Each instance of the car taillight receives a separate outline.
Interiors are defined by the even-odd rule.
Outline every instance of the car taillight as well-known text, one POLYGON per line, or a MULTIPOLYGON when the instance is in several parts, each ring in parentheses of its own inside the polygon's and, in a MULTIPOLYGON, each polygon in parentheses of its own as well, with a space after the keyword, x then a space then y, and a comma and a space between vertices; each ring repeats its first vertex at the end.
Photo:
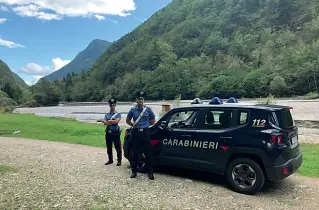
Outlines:
POLYGON ((271 138, 272 143, 276 144, 280 145, 278 144, 283 144, 283 136, 279 135, 272 135, 271 138))
POLYGON ((279 136, 277 137, 278 141, 277 143, 279 144, 283 144, 283 137, 281 136, 279 136))
POLYGON ((271 136, 272 143, 277 144, 277 137, 275 136, 271 136))

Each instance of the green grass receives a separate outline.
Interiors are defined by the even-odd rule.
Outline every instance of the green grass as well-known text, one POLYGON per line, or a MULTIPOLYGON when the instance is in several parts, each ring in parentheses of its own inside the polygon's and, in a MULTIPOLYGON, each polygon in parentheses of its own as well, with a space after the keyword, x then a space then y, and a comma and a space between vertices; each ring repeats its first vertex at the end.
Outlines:
POLYGON ((0 164, 0 175, 5 173, 12 172, 16 171, 14 168, 6 165, 0 164))
MULTIPOLYGON (((105 129, 103 124, 95 124, 83 123, 75 121, 74 118, 65 118, 57 117, 53 118, 36 116, 31 114, 0 114, 0 130, 20 130, 20 133, 14 134, 6 134, 1 136, 14 137, 20 137, 32 139, 47 140, 52 141, 65 142, 75 144, 79 144, 91 146, 101 147, 105 147, 105 129)), ((121 139, 122 141, 124 138, 124 131, 122 131, 121 139)), ((122 130, 126 129, 122 127, 122 130)))
MULTIPOLYGON (((0 114, 0 130, 20 130, 21 132, 17 134, 7 134, 1 136, 16 137, 20 137, 32 139, 46 140, 71 143, 74 144, 79 144, 100 147, 105 147, 105 138, 104 125, 100 124, 93 124, 77 122, 72 118, 50 118, 37 116, 29 114, 0 114)), ((296 173, 301 175, 312 177, 319 177, 319 145, 311 144, 301 144, 301 150, 303 154, 303 163, 301 167, 296 173)), ((121 136, 122 142, 124 138, 124 130, 121 136)), ((122 127, 123 131, 126 127, 122 127)))
POLYGON ((296 173, 304 176, 313 177, 319 178, 319 145, 309 144, 302 144, 301 146, 301 150, 303 154, 303 161, 302 165, 296 173))

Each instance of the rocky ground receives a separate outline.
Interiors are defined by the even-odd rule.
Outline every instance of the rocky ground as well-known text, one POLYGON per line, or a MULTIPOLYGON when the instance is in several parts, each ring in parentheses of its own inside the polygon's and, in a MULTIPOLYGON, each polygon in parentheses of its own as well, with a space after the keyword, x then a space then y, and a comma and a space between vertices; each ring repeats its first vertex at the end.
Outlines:
POLYGON ((106 155, 106 149, 62 143, 15 138, 0 137, 0 165, 4 165, 9 167, 6 172, 0 173, 0 209, 250 209, 290 209, 288 210, 299 209, 315 210, 319 209, 319 179, 314 179, 293 175, 281 182, 269 183, 257 195, 249 196, 236 193, 230 190, 223 177, 218 177, 211 174, 173 168, 161 170, 155 173, 155 180, 151 181, 143 174, 139 174, 137 179, 129 179, 130 171, 128 162, 125 160, 122 166, 118 168, 115 164, 108 166, 103 165, 106 155))

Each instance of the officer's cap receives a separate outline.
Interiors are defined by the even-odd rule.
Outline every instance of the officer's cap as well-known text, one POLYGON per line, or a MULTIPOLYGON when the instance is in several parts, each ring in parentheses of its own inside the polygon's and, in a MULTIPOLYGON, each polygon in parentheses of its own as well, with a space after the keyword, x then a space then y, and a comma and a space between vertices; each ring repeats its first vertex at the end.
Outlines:
POLYGON ((144 99, 146 95, 145 92, 141 91, 139 93, 138 91, 135 95, 137 99, 144 99))
POLYGON ((116 105, 116 101, 117 103, 116 99, 112 98, 110 100, 109 98, 109 102, 108 100, 109 105, 116 105))

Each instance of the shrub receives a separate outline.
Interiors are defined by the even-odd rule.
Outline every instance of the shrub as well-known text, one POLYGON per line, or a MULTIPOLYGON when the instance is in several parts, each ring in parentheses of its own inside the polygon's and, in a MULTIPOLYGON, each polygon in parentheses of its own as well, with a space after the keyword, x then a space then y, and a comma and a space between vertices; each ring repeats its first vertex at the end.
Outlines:
POLYGON ((12 113, 14 109, 14 107, 12 106, 0 106, 0 113, 12 113))
POLYGON ((13 106, 17 106, 16 100, 15 102, 13 99, 5 97, 1 97, 0 100, 0 107, 13 106))
POLYGON ((31 100, 26 102, 21 106, 26 107, 37 107, 42 106, 35 100, 31 100))
POLYGON ((310 92, 307 94, 307 98, 310 99, 318 99, 319 97, 319 92, 310 92))
POLYGON ((275 104, 277 103, 272 94, 268 94, 270 95, 266 98, 261 98, 257 100, 257 104, 268 104, 266 105, 271 104, 275 104))
POLYGON ((7 93, 0 90, 0 98, 9 98, 8 94, 7 93))
POLYGON ((281 97, 286 95, 288 91, 288 87, 286 83, 284 78, 281 76, 276 76, 270 83, 270 93, 278 97, 281 97))

